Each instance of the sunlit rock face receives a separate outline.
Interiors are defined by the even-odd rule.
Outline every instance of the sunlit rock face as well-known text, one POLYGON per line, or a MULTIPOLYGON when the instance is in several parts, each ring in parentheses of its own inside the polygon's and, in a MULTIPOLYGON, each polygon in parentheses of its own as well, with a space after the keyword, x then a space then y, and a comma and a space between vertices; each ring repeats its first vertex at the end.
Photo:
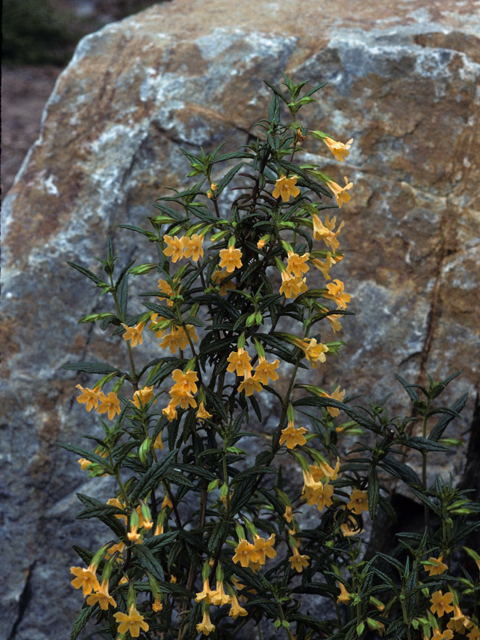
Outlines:
MULTIPOLYGON (((187 0, 159 5, 83 39, 45 107, 41 136, 30 151, 3 208, 3 341, 2 500, 3 579, 0 589, 0 636, 14 640, 48 640, 67 637, 82 600, 69 584, 69 568, 79 562, 70 550, 72 543, 96 549, 110 535, 106 529, 73 519, 77 510, 76 491, 107 501, 115 489, 110 479, 86 480, 73 456, 55 447, 56 440, 79 444, 81 434, 91 432, 96 419, 75 402, 75 384, 90 384, 89 378, 60 369, 64 363, 81 360, 109 361, 122 367, 126 358, 122 339, 107 337, 96 327, 75 324, 86 313, 109 310, 101 293, 64 263, 69 260, 94 268, 93 256, 104 256, 107 233, 112 237, 122 266, 133 256, 140 263, 154 259, 154 247, 115 225, 127 223, 146 227, 154 198, 193 183, 183 178, 190 169, 179 147, 195 152, 202 146, 209 150, 225 140, 227 153, 256 135, 255 122, 266 114, 270 96, 263 79, 279 85, 283 69, 296 80, 317 84, 328 81, 317 102, 301 111, 306 126, 325 131, 343 142, 355 138, 348 159, 340 166, 322 143, 308 139, 303 157, 343 184, 343 175, 354 183, 351 202, 335 213, 346 225, 339 238, 346 257, 332 272, 352 295, 351 309, 357 316, 344 318, 342 337, 349 346, 326 364, 301 375, 302 381, 379 398, 393 391, 390 403, 393 413, 409 410, 393 374, 398 372, 412 382, 424 381, 427 370, 435 379, 463 369, 463 375, 453 382, 444 402, 470 391, 464 418, 446 433, 467 438, 479 384, 478 283, 480 276, 480 145, 479 132, 480 18, 474 1, 404 1, 389 7, 383 2, 353 3, 310 0, 238 2, 187 0)), ((465 460, 454 454, 432 468, 460 479, 465 460)), ((276 425, 272 415, 260 429, 267 435, 276 425)), ((293 486, 301 486, 300 471, 292 470, 293 486)), ((277 388, 286 387, 286 371, 277 388)), ((321 339, 333 338, 328 328, 321 339)))

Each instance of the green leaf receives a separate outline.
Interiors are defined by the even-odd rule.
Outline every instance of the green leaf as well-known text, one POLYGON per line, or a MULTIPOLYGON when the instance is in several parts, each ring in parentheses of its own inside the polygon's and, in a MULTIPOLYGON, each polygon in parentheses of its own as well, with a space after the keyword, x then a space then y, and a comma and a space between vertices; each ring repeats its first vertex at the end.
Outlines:
POLYGON ((379 499, 379 482, 377 473, 375 469, 371 469, 368 478, 368 486, 367 490, 368 502, 370 517, 375 520, 379 499))
POLYGON ((412 402, 416 402, 419 401, 419 397, 415 390, 416 385, 411 385, 402 377, 398 374, 394 374, 397 379, 402 385, 412 401, 412 402))
POLYGON ((96 517, 113 531, 117 537, 122 538, 126 533, 125 529, 119 519, 116 518, 112 509, 117 509, 109 505, 105 505, 95 499, 83 494, 77 493, 78 499, 88 508, 80 513, 86 514, 89 509, 92 514, 97 509, 97 515, 93 516, 85 515, 80 518, 77 515, 77 519, 85 519, 91 517, 96 517), (104 508, 109 508, 110 511, 104 511, 104 508))
POLYGON ((421 451, 440 451, 444 452, 449 450, 449 447, 440 443, 438 443, 429 439, 425 439, 420 437, 411 437, 407 439, 405 444, 409 447, 421 451))
POLYGON ((231 483, 233 485, 243 481, 247 478, 251 476, 256 476, 262 474, 277 474, 276 470, 272 469, 268 467, 255 466, 240 472, 236 476, 232 478, 231 483))
POLYGON ((329 406, 342 410, 352 419, 356 421, 359 425, 376 433, 380 433, 381 431, 380 427, 361 413, 358 411, 350 407, 350 405, 329 398, 319 397, 306 397, 293 402, 294 406, 312 406, 325 407, 329 406))
POLYGON ((172 543, 176 539, 178 532, 176 531, 165 533, 149 538, 144 539, 143 545, 155 552, 168 545, 172 543))
POLYGON ((120 309, 121 315, 120 319, 124 322, 127 316, 128 296, 128 270, 132 265, 134 261, 132 261, 122 272, 121 277, 117 283, 116 290, 117 297, 120 309))
POLYGON ((102 374, 107 374, 112 373, 118 370, 110 365, 101 363, 91 362, 76 362, 74 363, 69 363, 62 366, 62 369, 79 371, 87 373, 102 374))
POLYGON ((72 445, 64 443, 57 442, 56 445, 66 450, 74 453, 92 462, 100 465, 106 469, 111 473, 113 473, 111 466, 107 459, 102 457, 95 453, 77 446, 72 445))
POLYGON ((240 170, 245 163, 242 162, 234 167, 229 171, 225 175, 217 185, 217 198, 240 170))
POLYGON ((449 424, 454 418, 455 414, 459 414, 463 409, 466 403, 469 395, 465 393, 457 400, 454 403, 450 408, 454 413, 454 414, 448 414, 444 414, 440 419, 435 425, 429 435, 428 439, 434 441, 438 441, 442 436, 446 428, 449 424))
POLYGON ((265 80, 264 79, 265 84, 286 104, 288 104, 288 100, 285 97, 276 87, 265 80))
POLYGON ((140 498, 144 498, 149 491, 157 486, 157 485, 165 475, 167 470, 175 463, 175 458, 179 450, 178 448, 172 451, 163 458, 151 466, 147 472, 134 488, 131 494, 131 500, 135 503, 140 498))
POLYGON ((73 546, 74 551, 78 554, 82 561, 88 566, 90 565, 92 560, 94 556, 94 553, 88 550, 78 546, 74 545, 73 546))
POLYGON ((92 280, 97 285, 109 287, 107 283, 106 283, 97 276, 94 273, 78 264, 68 261, 67 260, 67 264, 72 267, 78 271, 83 275, 92 280))
POLYGON ((141 545, 135 545, 134 549, 133 554, 139 561, 142 567, 154 576, 155 579, 162 581, 165 579, 164 572, 161 564, 157 561, 152 552, 149 548, 143 544, 141 545))
POLYGON ((96 605, 92 606, 92 607, 84 605, 84 608, 82 608, 73 625, 71 633, 70 640, 75 640, 86 625, 89 620, 94 613, 96 613, 99 607, 96 605))
POLYGON ((392 475, 402 480, 411 487, 414 486, 421 487, 422 483, 420 479, 413 469, 405 464, 400 462, 388 454, 384 459, 380 461, 379 466, 392 475))

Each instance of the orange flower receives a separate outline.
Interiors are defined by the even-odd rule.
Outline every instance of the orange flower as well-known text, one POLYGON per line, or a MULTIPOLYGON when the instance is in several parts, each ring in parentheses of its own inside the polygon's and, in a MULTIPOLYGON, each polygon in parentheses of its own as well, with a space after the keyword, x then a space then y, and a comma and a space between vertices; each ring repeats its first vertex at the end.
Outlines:
POLYGON ((285 269, 281 274, 282 280, 282 284, 279 291, 280 293, 285 295, 286 298, 294 298, 307 291, 308 287, 306 284, 306 278, 296 277, 292 275, 285 269))
POLYGON ((232 605, 228 615, 233 618, 235 619, 240 616, 244 616, 248 615, 248 612, 242 607, 239 604, 237 597, 234 595, 232 598, 232 605))
POLYGON ((178 417, 178 415, 176 409, 176 405, 172 400, 167 407, 162 410, 162 414, 166 416, 169 422, 171 422, 178 417))
POLYGON ((203 243, 203 239, 199 234, 194 234, 190 237, 183 238, 184 242, 184 257, 187 258, 191 257, 193 261, 198 261, 200 257, 204 257, 203 243))
POLYGON ((334 491, 334 487, 327 483, 321 483, 321 488, 318 493, 317 506, 317 510, 321 511, 327 506, 331 506, 333 502, 332 501, 331 497, 334 491))
MULTIPOLYGON (((174 302, 170 299, 169 298, 174 296, 176 294, 175 293, 172 288, 167 282, 162 279, 158 279, 158 287, 164 295, 168 297, 166 299, 168 307, 169 306, 173 306, 174 302)), ((164 300, 166 298, 159 298, 160 300, 164 300)))
POLYGON ((368 504, 367 493, 359 490, 354 490, 350 496, 350 501, 347 506, 353 512, 358 515, 362 514, 362 510, 368 511, 368 504))
POLYGON ((348 156, 350 152, 348 151, 354 139, 350 139, 346 144, 336 141, 330 137, 326 137, 322 139, 336 159, 342 162, 344 161, 346 156, 348 156))
POLYGON ((342 603, 347 605, 350 604, 351 600, 351 594, 347 590, 345 586, 342 582, 338 581, 336 582, 338 583, 340 590, 340 594, 338 598, 337 599, 337 603, 342 603))
POLYGON ((290 197, 291 196, 296 197, 300 192, 299 188, 295 186, 298 179, 296 175, 289 178, 282 174, 276 181, 274 190, 272 194, 274 198, 282 198, 283 202, 288 202, 290 197))
POLYGON ((235 554, 233 557, 233 562, 237 564, 239 561, 242 567, 248 567, 250 562, 258 562, 260 557, 253 544, 249 543, 246 539, 242 538, 239 543, 235 550, 235 554))
POLYGON ((271 534, 267 540, 257 535, 255 537, 255 542, 254 546, 259 555, 259 562, 264 565, 266 561, 266 556, 273 559, 276 555, 276 551, 272 548, 275 542, 275 534, 271 534))
POLYGON ((290 562, 291 562, 292 568, 298 572, 302 572, 304 567, 306 568, 309 563, 309 557, 306 555, 300 555, 297 547, 293 547, 293 556, 288 557, 290 562))
POLYGON ((431 640, 452 640, 454 635, 452 631, 450 630, 441 631, 437 629, 435 629, 431 640))
POLYGON ((77 576, 71 583, 76 589, 83 588, 83 593, 85 597, 93 591, 98 591, 100 587, 95 573, 96 569, 95 565, 91 565, 86 569, 79 567, 71 567, 71 573, 77 576))
POLYGON ((337 279, 333 281, 338 284, 331 283, 327 284, 327 288, 328 292, 323 294, 324 297, 333 300, 337 305, 337 309, 339 308, 346 309, 348 303, 351 299, 351 295, 344 293, 344 283, 337 279))
POLYGON ((428 561, 435 564, 431 565, 425 565, 425 571, 430 573, 430 576, 439 575, 448 569, 448 566, 442 562, 443 558, 442 554, 438 559, 433 557, 429 557, 428 561))
POLYGON ((284 516, 283 516, 288 523, 289 523, 292 521, 293 517, 292 507, 288 505, 287 504, 285 511, 284 516))
POLYGON ((183 238, 179 239, 176 235, 174 239, 168 235, 164 235, 163 240, 169 246, 163 250, 164 255, 171 257, 173 263, 183 258, 183 254, 185 245, 185 239, 183 238))
POLYGON ((92 462, 84 458, 82 458, 78 460, 79 465, 80 464, 82 471, 86 470, 92 463, 92 462))
POLYGON ((99 395, 100 404, 96 411, 100 414, 108 412, 108 419, 110 420, 114 419, 116 413, 121 414, 120 402, 116 394, 117 393, 109 392, 108 397, 101 391, 99 395))
POLYGON ((198 380, 198 376, 197 372, 193 370, 184 373, 179 369, 175 369, 172 374, 172 378, 177 383, 171 388, 171 392, 192 393, 197 393, 197 385, 195 384, 198 380))
POLYGON ((313 225, 314 237, 317 241, 323 239, 326 245, 330 247, 335 252, 339 245, 337 238, 341 231, 344 225, 343 221, 336 232, 333 231, 336 221, 335 216, 330 222, 328 213, 325 218, 325 223, 322 223, 318 215, 314 214, 312 217, 313 225))
POLYGON ((212 604, 217 605, 215 606, 220 606, 231 603, 232 599, 229 595, 225 593, 223 583, 222 581, 218 582, 217 580, 217 585, 216 590, 212 592, 210 597, 212 604))
POLYGON ((323 364, 326 360, 326 354, 329 350, 327 346, 321 343, 317 343, 316 339, 306 339, 304 340, 297 340, 295 345, 303 350, 308 361, 310 362, 312 369, 316 369, 319 362, 323 364))
POLYGON ((90 412, 92 408, 96 408, 98 406, 99 396, 98 398, 99 393, 95 389, 91 390, 87 388, 88 389, 84 389, 81 385, 76 385, 76 388, 81 390, 84 393, 80 396, 76 398, 79 403, 86 403, 86 408, 87 412, 90 412))
POLYGON ((127 341, 131 340, 131 346, 134 347, 138 344, 141 345, 143 344, 143 338, 142 333, 146 323, 145 322, 141 322, 134 327, 130 327, 123 323, 120 324, 126 329, 122 337, 127 341))
POLYGON ((327 320, 329 320, 331 324, 331 327, 334 333, 338 332, 336 331, 341 331, 342 329, 339 319, 342 316, 339 314, 335 314, 333 315, 329 315, 327 316, 327 320))
POLYGON ((219 265, 222 268, 226 268, 227 271, 231 273, 237 268, 240 269, 242 266, 242 253, 240 249, 236 249, 231 246, 226 249, 221 250, 219 253, 221 259, 219 265))
POLYGON ((215 591, 210 589, 208 577, 205 581, 204 579, 203 589, 201 592, 197 593, 195 598, 196 602, 200 602, 204 599, 207 605, 212 603, 211 596, 217 592, 215 591))
MULTIPOLYGON (((169 406, 176 408, 179 404, 182 409, 186 409, 189 407, 196 408, 197 406, 196 400, 193 397, 189 392, 180 391, 176 391, 170 390, 171 400, 169 406)), ((164 409, 164 414, 168 416, 164 409)))
POLYGON ((303 434, 308 430, 303 427, 295 428, 294 424, 293 422, 289 422, 287 427, 281 431, 280 445, 286 442, 287 448, 292 449, 299 445, 303 445, 307 442, 303 434))
POLYGON ((301 278, 303 273, 306 273, 309 269, 308 264, 305 264, 311 254, 307 253, 302 256, 292 252, 288 252, 288 257, 287 266, 286 270, 290 272, 298 278, 301 278))
POLYGON ((248 353, 242 348, 238 348, 238 352, 231 352, 227 359, 230 364, 227 368, 227 371, 232 373, 235 372, 239 376, 245 376, 251 371, 253 367, 250 363, 250 357, 248 353))
MULTIPOLYGON (((133 400, 129 400, 139 409, 148 403, 154 396, 153 385, 145 388, 135 391, 133 400)), ((154 403, 156 405, 156 399, 154 403)))
POLYGON ((470 620, 463 614, 458 605, 454 604, 454 616, 452 616, 447 624, 447 628, 451 629, 459 633, 464 634, 467 628, 473 625, 470 620))
MULTIPOLYGON (((346 392, 345 390, 341 391, 339 386, 330 395, 324 392, 321 393, 320 396, 330 398, 338 401, 342 403, 346 392)), ((333 418, 339 415, 340 411, 338 408, 331 407, 327 407, 327 410, 333 418)))
POLYGON ((264 385, 268 384, 269 380, 275 381, 278 379, 278 375, 275 370, 279 367, 279 362, 278 358, 271 363, 268 363, 266 359, 260 356, 259 363, 256 368, 254 378, 264 385))
POLYGON ((478 627, 474 627, 470 633, 468 635, 468 640, 479 640, 480 638, 480 630, 478 627))
POLYGON ((159 323, 166 320, 166 318, 155 313, 153 313, 150 318, 150 322, 149 329, 151 331, 155 331, 155 337, 158 338, 162 338, 165 334, 165 330, 163 329, 156 329, 158 330, 153 329, 154 326, 159 323))
POLYGON ((351 200, 351 196, 345 192, 353 187, 353 183, 349 183, 347 177, 344 176, 345 183, 345 187, 342 187, 334 181, 330 180, 326 183, 327 187, 331 190, 335 197, 337 203, 340 209, 342 207, 343 203, 347 203, 351 200))
POLYGON ((229 275, 229 273, 220 270, 216 270, 212 275, 212 282, 216 285, 221 285, 219 293, 222 297, 223 296, 227 295, 229 290, 232 290, 236 288, 235 284, 232 279, 228 280, 225 284, 221 284, 229 275))
POLYGON ((198 410, 196 414, 196 417, 201 421, 211 418, 212 416, 205 408, 203 402, 200 402, 198 410))
POLYGON ((196 629, 199 634, 201 632, 207 636, 215 630, 215 626, 211 622, 208 609, 203 612, 203 617, 202 622, 196 625, 196 629))
POLYGON ((160 595, 158 594, 157 594, 154 602, 152 605, 152 610, 156 612, 159 612, 163 610, 163 605, 160 599, 160 595))
POLYGON ((119 624, 118 629, 118 633, 123 634, 129 632, 132 637, 138 637, 140 634, 140 628, 144 631, 149 631, 149 625, 144 621, 144 617, 137 611, 134 604, 131 604, 130 609, 128 614, 120 613, 113 614, 119 624))
POLYGON ((252 396, 254 391, 260 392, 262 390, 262 386, 256 377, 252 377, 250 372, 245 375, 244 379, 241 383, 238 388, 240 394, 243 390, 247 396, 252 396))
POLYGON ((97 593, 90 595, 87 599, 87 604, 92 606, 98 602, 102 610, 107 610, 109 605, 110 605, 116 609, 117 605, 115 601, 108 591, 108 581, 104 580, 101 585, 97 593))
POLYGON ((329 274, 330 269, 335 263, 331 256, 331 252, 327 252, 327 257, 325 262, 323 262, 317 258, 311 259, 312 264, 319 270, 321 271, 326 280, 330 280, 331 278, 329 274))
POLYGON ((449 613, 455 609, 451 604, 453 600, 453 594, 450 592, 443 594, 441 590, 438 591, 434 592, 430 601, 432 604, 430 610, 439 617, 443 617, 444 613, 449 613))
POLYGON ((162 430, 157 436, 153 444, 154 449, 164 450, 163 449, 164 447, 162 439, 162 430))

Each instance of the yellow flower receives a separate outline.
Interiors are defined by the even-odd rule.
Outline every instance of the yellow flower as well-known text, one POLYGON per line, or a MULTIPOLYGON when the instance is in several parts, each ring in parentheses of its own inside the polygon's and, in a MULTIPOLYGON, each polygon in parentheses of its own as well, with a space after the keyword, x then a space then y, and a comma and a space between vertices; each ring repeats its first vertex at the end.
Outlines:
POLYGON ((287 505, 285 511, 284 516, 283 516, 288 523, 289 523, 292 521, 293 517, 292 507, 289 505, 287 505))
MULTIPOLYGON (((342 523, 340 528, 344 537, 350 537, 361 533, 364 531, 359 529, 357 522, 353 516, 349 515, 346 522, 342 523)), ((346 507, 343 505, 343 509, 346 507)))
POLYGON ((201 421, 211 418, 212 416, 205 408, 203 402, 200 402, 198 410, 196 414, 196 417, 201 421))
POLYGON ((110 392, 107 397, 102 391, 99 395, 100 404, 96 411, 100 414, 108 412, 108 419, 110 420, 114 419, 116 413, 121 414, 120 402, 116 394, 117 393, 110 392))
POLYGON ((169 422, 171 422, 178 417, 178 415, 176 409, 176 404, 175 404, 171 401, 167 407, 162 410, 162 414, 166 416, 169 422))
POLYGON ((249 543, 247 540, 242 538, 239 543, 235 550, 235 554, 233 557, 233 562, 236 563, 240 562, 242 567, 248 567, 249 562, 258 562, 260 557, 253 544, 249 543))
POLYGON ((471 632, 467 636, 469 640, 479 640, 480 638, 480 630, 478 627, 474 627, 471 632))
POLYGON ((254 391, 260 392, 262 390, 262 386, 256 377, 252 377, 250 371, 245 375, 244 379, 241 383, 238 388, 240 394, 243 390, 247 396, 252 396, 254 391))
POLYGON ((165 335, 165 331, 164 329, 160 329, 156 330, 152 328, 159 323, 165 320, 166 320, 166 318, 155 313, 154 312, 150 318, 150 322, 149 329, 151 331, 155 331, 155 337, 159 339, 160 338, 161 338, 165 335))
POLYGON ((162 535, 164 531, 163 525, 162 523, 158 523, 155 530, 154 535, 155 536, 162 535))
POLYGON ((308 264, 305 264, 311 254, 307 253, 302 256, 292 252, 289 252, 286 270, 292 273, 295 277, 301 278, 303 273, 306 273, 309 269, 308 264))
POLYGON ((319 362, 323 364, 326 360, 326 354, 329 350, 327 346, 321 343, 317 343, 316 339, 297 340, 295 345, 303 350, 307 359, 310 363, 313 369, 317 368, 319 362))
POLYGON ((104 580, 101 585, 97 593, 90 595, 87 599, 87 604, 92 606, 98 602, 102 610, 107 610, 109 605, 110 605, 116 609, 117 605, 115 601, 108 591, 108 581, 104 580))
POLYGON ((269 363, 264 357, 260 356, 259 363, 256 368, 254 378, 264 385, 268 384, 269 380, 275 381, 278 379, 278 375, 275 370, 279 367, 279 361, 277 358, 273 363, 269 363))
POLYGON ((234 595, 232 598, 232 605, 228 615, 233 618, 235 619, 240 616, 244 616, 248 615, 248 612, 242 607, 240 605, 236 596, 234 595))
POLYGON ((450 592, 443 594, 441 590, 438 591, 434 592, 430 601, 432 604, 430 610, 439 617, 443 617, 444 613, 449 613, 455 609, 451 604, 453 600, 453 594, 450 592))
POLYGON ((471 621, 463 614, 458 605, 454 604, 454 615, 450 619, 450 620, 447 624, 447 628, 451 629, 458 633, 464 634, 467 628, 472 625, 471 621))
POLYGON ((327 284, 328 293, 324 293, 323 296, 336 302, 338 308, 346 309, 348 301, 350 303, 351 295, 344 293, 344 283, 337 279, 333 280, 336 284, 331 283, 327 284))
POLYGON ((383 637, 385 633, 385 627, 384 623, 380 622, 379 620, 375 620, 377 626, 377 630, 380 636, 383 637))
POLYGON ((359 490, 354 490, 350 496, 350 501, 347 506, 353 512, 358 515, 362 514, 362 510, 368 511, 368 504, 367 493, 359 490))
MULTIPOLYGON (((173 306, 174 302, 170 299, 168 297, 171 297, 175 295, 175 293, 172 288, 165 280, 159 278, 158 283, 158 287, 162 293, 168 296, 166 299, 168 307, 169 306, 173 306)), ((158 299, 162 300, 165 298, 160 298, 158 299)))
POLYGON ((131 604, 128 615, 120 612, 113 615, 119 624, 118 629, 118 633, 123 634, 129 632, 132 637, 138 637, 140 633, 140 628, 144 631, 149 631, 149 625, 144 621, 144 617, 137 611, 134 604, 131 604))
POLYGON ((138 527, 137 525, 133 525, 131 529, 131 531, 127 532, 127 536, 130 541, 132 542, 136 542, 140 539, 141 535, 138 532, 138 527))
POLYGON ((296 175, 289 178, 282 174, 276 181, 274 190, 272 194, 274 198, 282 198, 283 202, 288 202, 290 197, 291 196, 296 197, 300 192, 299 188, 295 186, 298 179, 296 175))
POLYGON ((86 569, 79 567, 71 567, 71 573, 77 576, 71 583, 76 589, 83 588, 83 593, 85 597, 93 591, 98 591, 100 587, 95 573, 96 569, 95 565, 91 565, 86 569))
POLYGON ((314 237, 317 241, 323 239, 326 245, 330 247, 335 252, 339 245, 337 238, 341 231, 344 225, 343 221, 336 232, 333 231, 336 221, 335 216, 330 222, 328 213, 325 218, 325 224, 323 224, 318 215, 314 214, 312 217, 313 225, 314 237))
POLYGON ((345 187, 342 187, 334 181, 330 180, 326 183, 327 187, 331 190, 334 195, 339 208, 341 208, 344 202, 347 203, 351 200, 351 196, 345 192, 353 187, 353 183, 349 183, 347 177, 344 176, 345 183, 345 187))
MULTIPOLYGON (((345 390, 341 391, 339 386, 330 395, 324 392, 321 393, 320 396, 330 398, 338 401, 339 402, 343 402, 344 396, 346 392, 345 390)), ((339 415, 340 411, 338 408, 331 407, 327 407, 327 410, 333 418, 339 415)))
POLYGON ((197 372, 193 370, 184 373, 179 369, 173 370, 172 377, 176 383, 171 389, 170 393, 175 392, 197 393, 197 385, 195 384, 198 380, 198 376, 197 372))
POLYGON ((315 267, 322 272, 325 279, 330 280, 331 278, 329 274, 330 269, 335 263, 331 256, 331 252, 327 253, 326 261, 324 262, 316 258, 310 260, 315 267))
POLYGON ((242 257, 242 253, 240 249, 236 249, 231 246, 226 249, 221 250, 219 253, 221 259, 219 265, 222 268, 226 268, 227 272, 233 272, 237 268, 242 268, 242 263, 241 259, 242 257))
POLYGON ((164 447, 162 439, 162 432, 160 432, 157 436, 153 444, 153 448, 156 449, 163 450, 164 447))
POLYGON ((105 557, 107 560, 113 556, 115 552, 119 551, 120 557, 125 549, 125 544, 124 542, 120 542, 116 544, 111 546, 107 551, 105 557))
POLYGON ((329 321, 330 321, 333 332, 336 333, 337 331, 341 331, 342 328, 339 319, 342 316, 339 314, 334 314, 326 316, 329 321))
MULTIPOLYGON (((153 385, 145 388, 135 391, 133 400, 129 400, 139 409, 144 405, 148 404, 149 401, 153 399, 154 396, 153 385)), ((157 401, 155 400, 154 405, 157 401)))
POLYGON ((202 622, 196 625, 196 629, 198 633, 203 632, 207 636, 215 630, 215 626, 211 622, 208 609, 203 612, 203 617, 202 622))
POLYGON ((160 599, 160 595, 158 594, 157 594, 154 602, 152 605, 152 610, 156 612, 159 612, 163 610, 163 605, 160 599))
POLYGON ((163 240, 169 246, 163 250, 164 255, 171 257, 173 263, 183 258, 183 254, 185 245, 185 238, 180 239, 176 236, 173 238, 167 235, 164 235, 163 240))
POLYGON ((287 427, 281 431, 280 445, 286 442, 287 449, 292 449, 299 445, 303 445, 307 442, 303 434, 307 432, 307 429, 303 427, 295 428, 295 427, 293 422, 289 422, 287 427))
POLYGON ((282 284, 280 288, 280 293, 285 295, 286 298, 296 297, 308 290, 308 286, 306 284, 306 278, 296 277, 292 275, 285 269, 281 274, 282 280, 282 284))
POLYGON ((216 191, 218 186, 216 183, 211 183, 210 188, 212 191, 216 191))
POLYGON ((235 372, 239 376, 245 376, 250 373, 253 367, 250 363, 250 357, 248 353, 244 349, 240 347, 236 352, 231 352, 228 357, 228 362, 230 363, 227 368, 227 371, 231 373, 235 372))
POLYGON ((338 598, 337 599, 337 603, 349 604, 350 602, 350 597, 351 595, 347 590, 345 586, 342 582, 338 581, 336 582, 338 583, 340 590, 340 594, 338 598))
POLYGON ((288 557, 290 562, 291 562, 292 568, 298 572, 302 572, 304 567, 306 568, 309 563, 309 557, 306 555, 300 555, 297 547, 293 547, 293 556, 288 557))
MULTIPOLYGON (((193 409, 197 407, 197 404, 191 393, 182 391, 176 391, 170 390, 171 400, 169 406, 172 405, 175 409, 179 404, 182 409, 187 409, 190 405, 193 409)), ((168 416, 164 409, 164 414, 168 416)))
POLYGON ((316 479, 314 477, 311 472, 303 471, 304 481, 304 485, 301 497, 302 499, 306 500, 308 505, 312 505, 316 504, 319 496, 319 492, 323 489, 323 484, 316 479))
POLYGON ((222 581, 218 582, 217 580, 217 585, 216 590, 211 593, 210 597, 212 604, 217 605, 215 606, 220 606, 231 603, 232 599, 229 595, 225 593, 223 583, 222 581))
POLYGON ((203 590, 201 592, 197 593, 195 598, 196 602, 200 602, 204 599, 207 604, 211 604, 212 603, 211 596, 217 592, 215 591, 210 589, 208 577, 204 582, 203 586, 203 590))
MULTIPOLYGON (((168 494, 166 494, 162 503, 161 508, 162 510, 166 508, 166 507, 173 508, 173 504, 168 494)), ((176 579, 173 575, 171 581, 172 582, 176 582, 176 579)))
POLYGON ((452 640, 452 639, 454 635, 452 631, 450 630, 441 631, 437 629, 435 629, 431 640, 452 640))
POLYGON ((212 282, 216 285, 221 285, 219 293, 222 297, 223 296, 228 294, 228 290, 232 290, 236 288, 235 284, 232 279, 228 280, 225 284, 221 284, 229 275, 229 273, 220 270, 216 270, 212 275, 212 282))
POLYGON ((78 460, 79 465, 80 464, 82 471, 86 470, 92 463, 92 462, 84 458, 82 458, 78 460))
POLYGON ((138 344, 141 345, 143 344, 143 338, 142 333, 146 323, 145 322, 141 322, 134 327, 130 327, 123 323, 120 324, 126 329, 122 337, 127 341, 131 340, 131 346, 134 347, 138 344))
POLYGON ((199 258, 204 256, 203 243, 203 239, 199 234, 194 234, 190 237, 185 237, 184 240, 184 248, 185 246, 184 255, 185 258, 193 258, 191 259, 198 262, 199 258))
POLYGON ((255 542, 254 546, 259 555, 259 562, 264 565, 266 561, 266 556, 273 559, 276 555, 276 551, 272 548, 275 542, 275 534, 271 534, 267 540, 257 535, 255 537, 255 542))
POLYGON ((443 554, 439 558, 429 557, 428 561, 435 564, 433 565, 425 565, 425 571, 430 573, 430 576, 439 575, 448 569, 447 565, 443 563, 443 554))
POLYGON ((343 162, 350 152, 348 151, 354 139, 350 139, 346 144, 336 141, 332 137, 327 137, 322 139, 334 156, 336 160, 343 162))
POLYGON ((264 245, 265 247, 266 242, 265 238, 261 238, 257 243, 257 248, 259 249, 263 249, 264 245))
POLYGON ((195 329, 192 325, 186 325, 186 330, 182 327, 172 327, 170 333, 164 336, 162 343, 160 344, 161 348, 169 348, 172 354, 176 352, 179 347, 183 351, 189 344, 188 335, 193 342, 198 340, 195 329))
POLYGON ((80 385, 76 385, 76 388, 81 390, 84 393, 80 396, 76 398, 79 403, 86 403, 86 408, 87 412, 90 412, 92 408, 96 408, 98 406, 98 402, 99 398, 98 397, 99 393, 95 390, 85 389, 80 385))

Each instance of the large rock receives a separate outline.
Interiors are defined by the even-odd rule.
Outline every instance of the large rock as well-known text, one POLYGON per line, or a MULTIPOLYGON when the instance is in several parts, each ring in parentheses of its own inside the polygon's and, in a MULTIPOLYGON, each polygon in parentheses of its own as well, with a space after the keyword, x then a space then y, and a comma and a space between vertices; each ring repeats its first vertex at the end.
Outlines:
MULTIPOLYGON (((74 495, 79 490, 106 500, 114 490, 108 478, 87 483, 73 456, 55 447, 56 440, 80 443, 80 433, 91 432, 94 421, 75 401, 75 384, 89 381, 60 369, 68 361, 108 359, 118 342, 92 327, 76 326, 77 319, 88 312, 105 310, 101 293, 64 264, 68 259, 93 267, 93 256, 104 254, 106 233, 112 236, 123 263, 134 254, 142 263, 153 246, 138 245, 136 236, 114 226, 121 223, 143 225, 150 203, 170 186, 179 188, 189 167, 177 148, 208 149, 227 139, 226 151, 245 143, 268 106, 269 94, 262 80, 279 83, 281 70, 313 84, 329 81, 317 104, 304 109, 308 126, 322 129, 344 141, 355 138, 350 158, 341 166, 331 160, 321 144, 308 143, 306 156, 342 183, 344 174, 355 183, 352 201, 338 213, 347 222, 340 238, 347 255, 334 274, 346 282, 357 317, 344 320, 344 336, 349 345, 339 358, 308 374, 308 379, 329 388, 338 382, 350 392, 382 397, 394 387, 394 371, 413 381, 422 381, 427 371, 437 378, 461 369, 464 374, 451 385, 447 400, 471 391, 464 417, 450 433, 468 434, 474 410, 474 397, 479 386, 478 283, 480 275, 480 143, 479 132, 480 18, 475 1, 438 0, 429 6, 422 0, 387 4, 380 0, 352 5, 348 0, 320 3, 316 0, 237 2, 187 0, 160 5, 84 38, 57 84, 44 112, 41 135, 30 151, 4 205, 3 329, 2 514, 2 583, 0 587, 0 637, 18 640, 48 640, 67 637, 82 597, 70 587, 71 544, 98 544, 106 533, 73 518, 78 504, 74 495)), ((443 471, 460 478, 465 459, 453 454, 443 471)), ((402 394, 390 400, 394 412, 407 410, 402 394)))

